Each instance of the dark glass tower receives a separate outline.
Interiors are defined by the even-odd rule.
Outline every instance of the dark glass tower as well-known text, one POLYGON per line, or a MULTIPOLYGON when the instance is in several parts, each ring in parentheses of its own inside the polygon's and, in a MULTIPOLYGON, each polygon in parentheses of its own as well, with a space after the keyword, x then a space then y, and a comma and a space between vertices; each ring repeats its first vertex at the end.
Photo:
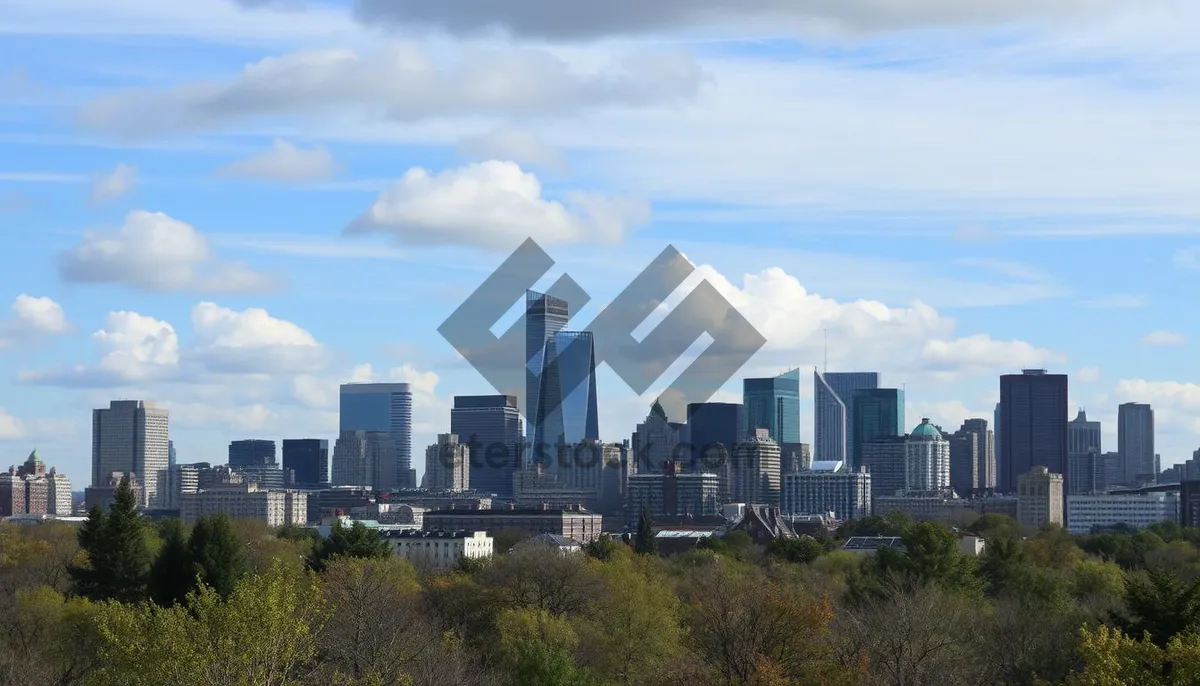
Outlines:
POLYGON ((516 396, 492 395, 488 396, 455 396, 451 415, 451 432, 459 437, 459 443, 469 447, 469 481, 473 490, 496 495, 500 500, 513 500, 513 479, 520 462, 523 429, 516 396))
POLYGON ((814 461, 849 461, 855 456, 854 398, 858 390, 879 388, 879 374, 874 372, 825 373, 815 372, 814 377, 814 461))
POLYGON ((555 335, 566 327, 569 319, 569 304, 564 300, 533 291, 526 291, 525 327, 526 331, 526 385, 524 403, 529 442, 533 443, 537 425, 539 393, 542 385, 540 375, 544 365, 543 357, 547 344, 555 335))
POLYGON ((324 439, 284 439, 282 451, 283 468, 285 473, 290 471, 294 478, 294 484, 298 486, 315 486, 329 483, 329 441, 324 439))
MULTIPOLYGON (((574 445, 584 441, 599 440, 594 340, 591 332, 558 331, 547 341, 539 358, 543 364, 538 371, 539 384, 536 420, 533 432, 534 457, 540 460, 558 455, 552 446, 574 445)), ((556 459, 549 463, 558 464, 556 459)))
POLYGON ((1063 475, 1065 481, 1069 481, 1068 452, 1068 376, 1061 374, 1048 374, 1045 370, 1037 369, 1015 374, 1001 376, 1000 426, 999 431, 1002 438, 999 465, 1000 479, 998 490, 1005 493, 1016 493, 1019 477, 1037 466, 1044 466, 1052 473, 1063 475))
POLYGON ((691 464, 689 471, 715 471, 718 467, 714 458, 707 461, 703 459, 706 454, 713 455, 712 451, 723 450, 726 457, 733 454, 735 445, 745 436, 744 429, 743 405, 734 403, 695 403, 687 405, 687 429, 688 441, 691 446, 690 454, 691 464))
POLYGON ((272 440, 249 439, 231 442, 228 451, 228 464, 231 469, 239 469, 251 467, 273 467, 277 466, 276 457, 276 443, 272 440))
POLYGON ((800 411, 800 397, 799 393, 800 373, 797 368, 777 376, 768 378, 749 378, 743 380, 743 394, 744 422, 742 436, 757 428, 766 429, 773 440, 779 445, 800 443, 799 417, 800 411))
POLYGON ((848 428, 847 434, 854 435, 853 452, 849 456, 852 467, 856 468, 862 464, 862 443, 884 437, 899 436, 905 434, 905 398, 903 390, 891 389, 868 388, 855 391, 850 407, 852 411, 852 431, 848 428))

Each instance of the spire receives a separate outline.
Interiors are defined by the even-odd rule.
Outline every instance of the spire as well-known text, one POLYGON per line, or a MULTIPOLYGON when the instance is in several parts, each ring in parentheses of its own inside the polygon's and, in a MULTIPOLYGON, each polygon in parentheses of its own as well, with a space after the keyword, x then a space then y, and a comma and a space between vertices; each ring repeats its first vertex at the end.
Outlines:
POLYGON ((652 416, 656 416, 662 419, 664 422, 669 420, 660 402, 660 399, 657 397, 651 408, 650 413, 652 416))

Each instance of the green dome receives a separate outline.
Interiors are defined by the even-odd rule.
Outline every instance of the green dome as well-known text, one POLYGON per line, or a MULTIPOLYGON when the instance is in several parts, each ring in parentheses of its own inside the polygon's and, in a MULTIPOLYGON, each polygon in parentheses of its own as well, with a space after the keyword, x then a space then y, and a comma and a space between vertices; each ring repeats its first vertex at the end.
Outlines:
POLYGON ((940 433, 930 422, 929 418, 923 418, 921 424, 914 428, 910 436, 915 439, 937 440, 942 438, 940 433))

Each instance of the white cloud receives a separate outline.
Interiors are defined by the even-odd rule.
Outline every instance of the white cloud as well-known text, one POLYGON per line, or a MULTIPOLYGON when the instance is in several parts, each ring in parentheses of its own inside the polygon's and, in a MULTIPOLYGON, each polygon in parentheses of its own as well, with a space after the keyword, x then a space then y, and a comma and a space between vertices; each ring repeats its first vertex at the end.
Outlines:
POLYGON ((237 431, 259 431, 265 429, 278 419, 280 413, 262 404, 232 405, 219 403, 210 404, 202 403, 164 401, 160 404, 169 410, 172 429, 188 428, 205 429, 221 427, 237 431))
POLYGON ((67 319, 64 310, 59 304, 49 297, 35 297, 20 293, 16 298, 11 307, 13 315, 10 319, 0 320, 0 349, 12 346, 28 340, 53 335, 70 333, 74 329, 67 319))
POLYGON ((1145 307, 1148 301, 1147 296, 1136 294, 1115 294, 1113 295, 1100 297, 1083 301, 1081 304, 1087 307, 1097 309, 1135 309, 1145 307))
POLYGON ((356 119, 412 122, 441 117, 570 115, 597 108, 650 106, 688 101, 697 93, 702 75, 694 61, 681 55, 634 56, 592 73, 581 73, 552 53, 530 50, 482 50, 465 52, 458 61, 442 63, 412 43, 394 45, 377 53, 359 54, 349 50, 311 50, 267 58, 250 65, 229 81, 184 84, 164 91, 143 90, 109 94, 86 104, 79 114, 83 125, 133 138, 215 127, 234 120, 274 115, 308 116, 340 112, 356 119))
POLYGON ((1026 342, 1015 340, 1006 341, 996 340, 985 334, 975 334, 970 336, 949 341, 931 340, 924 345, 922 356, 927 368, 935 371, 952 372, 976 371, 981 373, 999 369, 1017 370, 1027 368, 1043 368, 1052 363, 1064 362, 1063 356, 1046 349, 1036 347, 1026 342))
POLYGON ((1180 346, 1186 344, 1187 338, 1185 335, 1173 332, 1158 330, 1148 334, 1141 339, 1142 345, 1167 347, 1168 346, 1180 346))
POLYGON ((1101 370, 1097 367, 1081 367, 1072 377, 1072 379, 1084 383, 1094 383, 1099 381, 1101 377, 1101 370))
POLYGON ((87 232, 78 245, 59 255, 59 272, 64 280, 81 283, 110 283, 153 292, 192 290, 210 292, 261 292, 276 289, 276 281, 241 264, 219 260, 211 251, 207 239, 192 226, 160 212, 134 210, 127 215, 122 226, 114 232, 87 232))
POLYGON ((327 362, 326 351, 309 332, 293 323, 273 317, 264 309, 248 308, 240 312, 219 306, 209 301, 194 306, 191 319, 197 342, 190 353, 209 370, 214 372, 248 374, 297 374, 320 370, 327 362))
POLYGON ((18 380, 25 383, 69 387, 111 387, 174 379, 179 375, 180 343, 176 331, 170 323, 129 311, 115 311, 109 313, 103 328, 90 336, 100 350, 100 358, 94 367, 81 364, 40 371, 23 371, 18 374, 18 380))
POLYGON ((0 439, 16 439, 24 437, 26 432, 23 423, 15 417, 10 414, 2 407, 0 407, 0 439))
POLYGON ((339 168, 331 153, 321 145, 316 145, 309 149, 304 149, 277 137, 269 150, 220 167, 216 172, 218 176, 252 178, 289 182, 299 182, 325 179, 334 175, 339 168))
POLYGON ((121 198, 133 192, 137 183, 138 170, 136 166, 127 165, 122 163, 117 165, 112 171, 95 175, 92 180, 91 195, 92 202, 101 203, 121 198))
POLYGON ((535 134, 529 131, 510 128, 498 128, 483 134, 464 138, 458 145, 459 155, 474 160, 508 160, 521 164, 561 173, 567 170, 568 164, 564 154, 535 134))
POLYGON ((562 202, 543 198, 541 183, 535 175, 510 162, 488 161, 432 174, 422 168, 412 168, 396 183, 381 193, 375 203, 348 227, 348 233, 387 232, 406 242, 427 245, 469 245, 510 250, 528 237, 544 245, 585 242, 618 244, 633 227, 648 221, 650 210, 646 202, 579 191, 567 192, 562 202))

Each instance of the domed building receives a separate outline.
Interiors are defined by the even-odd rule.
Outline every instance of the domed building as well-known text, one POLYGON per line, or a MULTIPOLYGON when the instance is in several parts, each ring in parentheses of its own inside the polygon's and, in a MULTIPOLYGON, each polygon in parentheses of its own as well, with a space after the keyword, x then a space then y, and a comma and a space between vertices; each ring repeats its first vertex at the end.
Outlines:
POLYGON ((906 489, 910 491, 941 491, 950 488, 950 443, 935 426, 931 424, 929 418, 923 418, 921 424, 914 428, 910 434, 906 443, 906 489))

